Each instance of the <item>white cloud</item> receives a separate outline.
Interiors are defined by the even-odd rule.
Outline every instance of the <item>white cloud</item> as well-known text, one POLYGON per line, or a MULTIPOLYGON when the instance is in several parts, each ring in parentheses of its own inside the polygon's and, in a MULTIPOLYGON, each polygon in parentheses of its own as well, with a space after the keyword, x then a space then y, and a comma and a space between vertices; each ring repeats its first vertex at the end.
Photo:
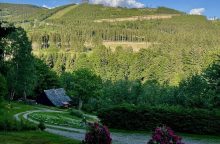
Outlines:
POLYGON ((49 9, 52 9, 54 7, 50 7, 44 4, 42 7, 49 9))
POLYGON ((139 2, 136 0, 91 0, 91 3, 96 4, 102 4, 108 6, 115 7, 119 7, 120 5, 120 7, 135 8, 143 8, 145 5, 143 3, 139 2))
POLYGON ((205 8, 194 8, 196 9, 192 9, 190 12, 191 15, 203 15, 204 11, 205 13, 205 8))

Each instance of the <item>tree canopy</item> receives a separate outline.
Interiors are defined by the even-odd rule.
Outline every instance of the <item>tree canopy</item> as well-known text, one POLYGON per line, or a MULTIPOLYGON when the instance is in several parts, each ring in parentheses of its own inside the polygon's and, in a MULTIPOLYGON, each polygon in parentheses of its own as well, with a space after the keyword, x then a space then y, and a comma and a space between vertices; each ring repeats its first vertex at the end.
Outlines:
POLYGON ((79 109, 81 109, 83 102, 84 100, 84 102, 93 97, 97 97, 100 95, 100 91, 102 87, 102 81, 100 77, 96 75, 91 71, 87 69, 80 69, 70 74, 65 74, 61 75, 61 79, 69 95, 76 97, 79 99, 79 109))

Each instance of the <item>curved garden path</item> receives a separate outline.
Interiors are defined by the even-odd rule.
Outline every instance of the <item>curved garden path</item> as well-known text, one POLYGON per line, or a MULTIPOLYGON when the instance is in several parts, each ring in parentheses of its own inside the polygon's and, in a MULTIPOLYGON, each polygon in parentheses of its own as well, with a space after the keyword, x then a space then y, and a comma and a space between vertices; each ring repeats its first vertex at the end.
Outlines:
MULTIPOLYGON (((113 140, 113 144, 146 144, 150 137, 150 135, 137 133, 131 133, 111 132, 111 135, 113 140)), ((78 140, 83 140, 86 132, 84 129, 71 128, 69 127, 60 126, 45 124, 47 132, 71 138, 78 140)), ((14 115, 15 119, 19 121, 23 118, 27 120, 36 124, 40 123, 34 120, 27 116, 29 115, 36 112, 53 112, 62 113, 62 111, 58 111, 47 109, 40 109, 38 110, 32 110, 24 112, 19 113, 14 115)), ((184 143, 187 144, 219 144, 215 142, 210 140, 203 140, 196 138, 184 137, 184 143)))

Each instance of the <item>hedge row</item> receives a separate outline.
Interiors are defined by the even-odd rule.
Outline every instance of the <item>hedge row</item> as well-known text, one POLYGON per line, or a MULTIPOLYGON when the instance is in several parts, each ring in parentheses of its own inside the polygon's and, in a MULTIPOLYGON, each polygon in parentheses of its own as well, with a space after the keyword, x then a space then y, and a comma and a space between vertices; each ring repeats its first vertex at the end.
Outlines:
POLYGON ((170 127, 178 132, 183 132, 201 134, 220 134, 220 116, 214 111, 205 110, 199 109, 186 109, 179 107, 169 107, 165 106, 155 107, 146 107, 124 106, 116 106, 114 107, 100 110, 98 115, 101 120, 101 122, 111 128, 117 129, 132 130, 152 130, 156 127, 163 124, 170 127))

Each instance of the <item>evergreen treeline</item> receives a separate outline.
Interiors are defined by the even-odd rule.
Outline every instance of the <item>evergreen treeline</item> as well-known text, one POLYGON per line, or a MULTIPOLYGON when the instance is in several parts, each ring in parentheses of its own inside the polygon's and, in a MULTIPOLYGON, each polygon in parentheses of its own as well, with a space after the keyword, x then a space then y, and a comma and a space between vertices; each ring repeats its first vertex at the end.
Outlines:
MULTIPOLYGON (((95 75, 100 76, 103 81, 103 94, 98 93, 103 96, 99 104, 99 99, 94 102, 86 101, 90 107, 90 103, 95 103, 101 106, 108 104, 116 105, 119 100, 122 103, 139 104, 143 105, 147 104, 152 105, 161 104, 174 104, 192 107, 217 107, 219 102, 213 102, 218 98, 214 87, 210 88, 211 80, 209 85, 208 79, 201 74, 208 66, 216 60, 220 49, 218 36, 219 30, 219 21, 212 22, 207 20, 202 16, 189 16, 166 8, 150 9, 133 9, 111 8, 105 7, 98 5, 78 5, 68 12, 64 14, 61 18, 51 17, 27 30, 27 36, 23 29, 12 26, 7 27, 7 30, 12 29, 2 40, 2 54, 1 63, 4 63, 1 72, 8 84, 9 94, 11 98, 23 96, 37 96, 42 90, 61 86, 59 80, 59 76, 66 72, 71 72, 80 70, 83 68, 91 70, 95 75), (158 13, 169 14, 181 14, 170 19, 144 20, 116 22, 105 22, 99 23, 92 21, 96 19, 109 18, 128 17, 136 15, 149 15, 158 13), (135 53, 132 48, 118 47, 114 50, 108 47, 103 46, 103 41, 120 42, 144 42, 152 44, 135 53), (34 54, 42 60, 34 58, 31 52, 32 48, 34 54), (25 76, 30 73, 28 77, 25 76)), ((5 24, 2 22, 3 31, 5 24)))
POLYGON ((32 29, 28 29, 28 34, 32 42, 35 55, 45 60, 47 64, 57 72, 60 73, 64 71, 68 71, 75 70, 81 67, 85 67, 93 70, 104 79, 112 80, 114 81, 124 79, 145 81, 152 79, 156 79, 161 83, 167 83, 173 85, 177 85, 180 81, 195 73, 199 73, 216 59, 216 55, 219 51, 219 41, 218 37, 219 29, 219 22, 214 22, 208 21, 204 16, 194 16, 186 15, 164 8, 160 8, 151 10, 147 9, 130 9, 110 8, 97 5, 78 5, 69 12, 58 18, 54 17, 46 20, 47 25, 42 25, 32 29), (92 21, 97 19, 108 18, 128 17, 134 15, 149 15, 158 13, 169 14, 181 14, 170 19, 144 20, 116 22, 103 22, 99 23, 92 21), (130 42, 134 44, 134 47, 119 47, 115 50, 110 47, 104 47, 105 42, 130 42), (137 52, 135 49, 135 45, 141 42, 147 45, 137 52), (116 10, 121 11, 114 15, 116 10))
MULTIPOLYGON (((144 64, 155 57, 153 50, 143 50, 137 54, 129 50, 125 50, 119 47, 113 52, 104 47, 96 48, 90 55, 83 53, 79 55, 67 55, 74 58, 76 60, 66 62, 67 53, 60 54, 56 54, 57 61, 55 63, 52 55, 49 59, 44 60, 48 63, 46 64, 41 60, 33 56, 31 52, 31 44, 25 32, 22 28, 18 28, 3 22, 1 25, 0 61, 1 63, 0 68, 1 74, 0 78, 1 82, 1 97, 12 100, 21 98, 26 99, 27 97, 34 98, 42 93, 43 90, 53 88, 64 87, 73 98, 80 98, 81 107, 88 111, 95 111, 99 109, 122 104, 129 104, 139 106, 150 105, 148 106, 167 105, 182 106, 190 108, 209 108, 207 109, 219 108, 219 72, 220 66, 218 61, 208 67, 199 74, 194 74, 181 81, 178 86, 169 85, 167 81, 161 82, 159 77, 154 77, 156 72, 163 73, 155 68, 152 69, 155 73, 151 73, 143 71, 144 64), (60 72, 61 76, 51 70, 52 67, 60 69, 54 69, 58 72, 60 72), (72 62, 75 66, 66 70, 66 65, 71 66, 72 62), (137 56, 140 61, 136 61, 134 56, 137 56), (136 77, 131 78, 131 71, 136 77), (130 68, 130 64, 133 64, 134 62, 133 68, 130 68), (143 77, 142 73, 149 77, 143 77), (69 71, 69 73, 62 73, 65 71, 69 71)), ((153 67, 153 63, 149 65, 153 67)))

